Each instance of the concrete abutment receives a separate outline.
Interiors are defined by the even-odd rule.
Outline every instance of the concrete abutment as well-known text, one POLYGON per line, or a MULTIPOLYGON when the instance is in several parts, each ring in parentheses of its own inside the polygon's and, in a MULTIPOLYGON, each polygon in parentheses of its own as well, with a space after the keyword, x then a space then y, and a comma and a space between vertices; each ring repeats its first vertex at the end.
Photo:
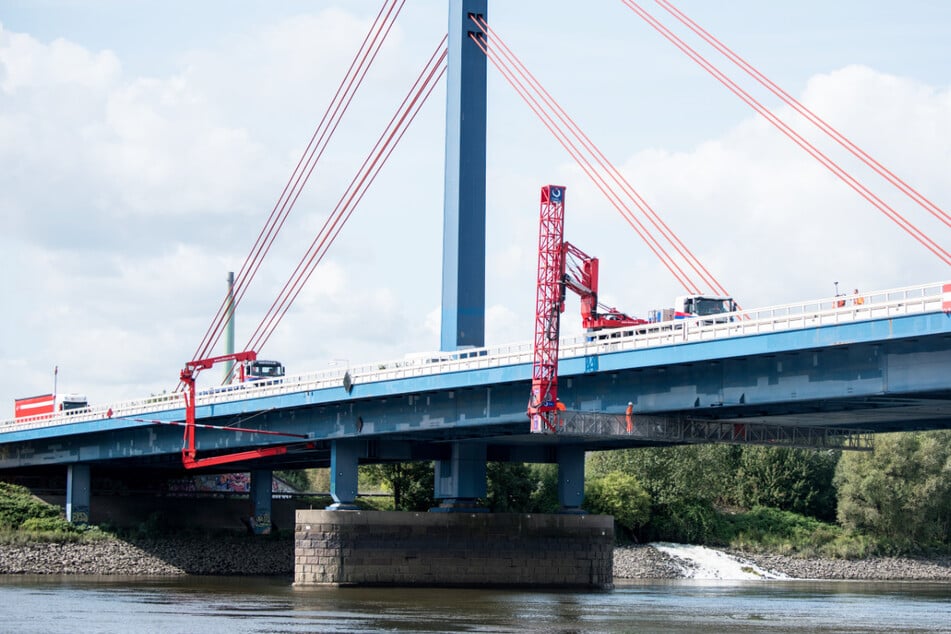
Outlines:
POLYGON ((613 554, 614 540, 613 517, 600 515, 451 513, 301 510, 296 513, 295 551, 295 586, 368 586, 513 587, 610 589, 613 585, 613 554))

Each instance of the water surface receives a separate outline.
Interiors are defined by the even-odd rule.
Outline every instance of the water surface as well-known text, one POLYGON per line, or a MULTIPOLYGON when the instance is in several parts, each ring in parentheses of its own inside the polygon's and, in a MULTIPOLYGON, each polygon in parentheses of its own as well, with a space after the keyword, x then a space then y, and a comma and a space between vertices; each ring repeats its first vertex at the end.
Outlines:
POLYGON ((623 583, 611 592, 565 592, 404 588, 297 588, 289 578, 246 578, 194 577, 158 579, 61 576, 0 576, 0 631, 30 633, 65 632, 193 632, 201 634, 304 632, 674 632, 705 630, 709 632, 951 632, 951 583, 678 580, 623 583))

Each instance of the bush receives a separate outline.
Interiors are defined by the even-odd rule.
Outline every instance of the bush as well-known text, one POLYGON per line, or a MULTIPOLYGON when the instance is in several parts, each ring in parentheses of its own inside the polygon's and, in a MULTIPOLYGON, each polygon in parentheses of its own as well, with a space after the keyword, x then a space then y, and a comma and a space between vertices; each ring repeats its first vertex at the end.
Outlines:
POLYGON ((34 497, 26 487, 0 482, 0 528, 17 529, 27 520, 31 518, 59 518, 61 513, 59 507, 48 504, 34 497))
POLYGON ((670 541, 682 543, 703 544, 719 542, 718 536, 721 532, 720 517, 710 502, 705 500, 695 500, 691 501, 678 501, 656 506, 652 509, 650 523, 646 530, 652 541, 670 541))
POLYGON ((840 527, 806 516, 774 508, 756 507, 749 512, 723 517, 723 531, 722 535, 731 546, 748 550, 767 550, 775 552, 814 555, 845 556, 845 553, 853 553, 861 549, 849 544, 848 539, 840 527))
POLYGON ((19 530, 26 532, 56 532, 60 533, 73 532, 75 527, 64 518, 60 517, 34 517, 26 520, 20 525, 19 530))
POLYGON ((585 506, 590 512, 614 516, 615 526, 622 530, 629 536, 633 536, 639 528, 646 524, 650 516, 650 497, 635 477, 618 471, 613 471, 601 477, 589 480, 585 488, 585 506))

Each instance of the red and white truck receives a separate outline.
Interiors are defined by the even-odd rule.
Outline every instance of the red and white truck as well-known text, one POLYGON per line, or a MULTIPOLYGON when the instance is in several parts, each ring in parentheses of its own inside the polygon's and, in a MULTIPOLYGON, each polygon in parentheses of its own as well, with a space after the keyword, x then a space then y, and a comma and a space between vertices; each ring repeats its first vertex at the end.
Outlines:
POLYGON ((15 419, 34 417, 52 417, 55 413, 72 411, 87 408, 88 404, 86 397, 80 394, 63 394, 59 395, 49 394, 15 399, 15 419))

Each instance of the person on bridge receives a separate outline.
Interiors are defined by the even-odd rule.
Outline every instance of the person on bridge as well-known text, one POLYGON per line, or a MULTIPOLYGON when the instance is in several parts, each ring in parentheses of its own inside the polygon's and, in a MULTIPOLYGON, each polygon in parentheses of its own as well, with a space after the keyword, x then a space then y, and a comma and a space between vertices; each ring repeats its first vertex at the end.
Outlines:
POLYGON ((626 427, 627 433, 631 433, 633 430, 633 422, 634 418, 633 413, 633 403, 629 402, 627 406, 625 414, 626 422, 626 427))
POLYGON ((856 305, 860 305, 864 304, 864 297, 860 296, 859 293, 858 288, 854 289, 854 293, 855 299, 854 297, 853 304, 856 305))

